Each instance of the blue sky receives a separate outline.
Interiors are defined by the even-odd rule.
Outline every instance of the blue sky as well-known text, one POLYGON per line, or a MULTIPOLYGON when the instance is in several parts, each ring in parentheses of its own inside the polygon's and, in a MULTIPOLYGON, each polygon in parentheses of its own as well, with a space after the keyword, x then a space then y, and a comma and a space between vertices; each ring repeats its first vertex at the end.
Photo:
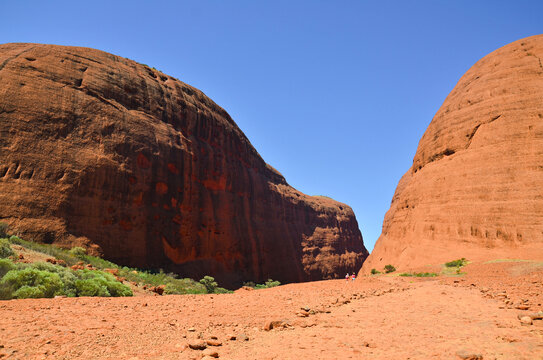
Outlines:
POLYGON ((308 194, 329 196, 353 206, 367 247, 371 251, 381 231, 382 222, 399 179, 409 169, 420 138, 437 110, 459 79, 476 61, 497 48, 524 37, 543 33, 543 1, 442 1, 438 0, 418 1, 295 1, 234 1, 70 1, 0 1, 0 42, 31 42, 92 47, 130 58, 158 69, 198 88, 228 111, 266 161, 280 171, 291 185, 308 194))

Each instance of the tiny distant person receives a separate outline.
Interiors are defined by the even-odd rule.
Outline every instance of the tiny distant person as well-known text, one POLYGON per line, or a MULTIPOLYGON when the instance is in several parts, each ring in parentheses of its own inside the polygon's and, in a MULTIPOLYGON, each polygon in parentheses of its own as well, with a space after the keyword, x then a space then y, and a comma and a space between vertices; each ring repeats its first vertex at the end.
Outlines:
POLYGON ((345 277, 345 278, 348 283, 350 276, 348 272, 345 277))
POLYGON ((352 276, 351 280, 352 278, 352 281, 355 281, 356 277, 355 273, 353 273, 352 276))

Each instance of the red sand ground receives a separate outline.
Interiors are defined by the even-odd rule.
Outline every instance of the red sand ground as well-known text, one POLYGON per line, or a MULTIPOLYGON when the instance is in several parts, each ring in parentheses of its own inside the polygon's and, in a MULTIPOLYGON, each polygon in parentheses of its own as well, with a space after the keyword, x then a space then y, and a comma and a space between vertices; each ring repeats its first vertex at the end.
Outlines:
POLYGON ((207 347, 216 351, 222 359, 454 359, 463 354, 480 355, 485 359, 543 359, 543 320, 534 320, 532 325, 522 325, 517 316, 543 310, 543 262, 515 262, 475 263, 464 267, 465 275, 424 279, 391 276, 361 277, 353 283, 336 280, 287 285, 265 290, 239 290, 235 294, 118 298, 73 298, 0 301, 0 358, 27 359, 201 359, 203 351, 189 349, 187 344, 199 338, 208 340, 215 336, 223 345, 207 347), (263 328, 270 321, 282 321, 290 325, 267 331, 263 328), (297 316, 304 306, 310 309, 308 317, 297 316), (231 333, 237 340, 226 340, 231 333))

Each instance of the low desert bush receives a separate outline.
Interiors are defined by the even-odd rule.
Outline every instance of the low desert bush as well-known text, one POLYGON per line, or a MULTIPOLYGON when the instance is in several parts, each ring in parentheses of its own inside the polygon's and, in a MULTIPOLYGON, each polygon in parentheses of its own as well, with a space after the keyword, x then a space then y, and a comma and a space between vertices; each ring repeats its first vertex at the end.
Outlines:
POLYGON ((218 284, 213 277, 209 276, 206 275, 205 277, 198 281, 206 288, 207 293, 214 293, 215 289, 217 288, 218 284))
POLYGON ((391 273, 396 271, 396 268, 392 265, 388 264, 390 265, 385 265, 384 269, 385 271, 385 273, 391 273))
POLYGON ((30 264, 15 264, 3 258, 0 262, 0 299, 11 299, 52 297, 58 295, 62 295, 71 297, 80 296, 133 296, 130 288, 118 281, 110 274, 101 271, 84 269, 75 271, 61 266, 42 262, 30 264))
POLYGON ((218 287, 218 284, 213 277, 207 275, 198 282, 201 284, 205 287, 207 293, 211 294, 212 293, 222 294, 225 293, 229 293, 233 292, 224 288, 218 287))
POLYGON ((0 258, 6 258, 15 255, 14 251, 12 249, 8 240, 9 239, 0 239, 0 258))
POLYGON ((445 266, 448 267, 460 267, 466 265, 467 261, 465 258, 460 258, 462 259, 455 260, 445 263, 445 266))
POLYGON ((252 281, 247 281, 249 282, 245 282, 244 281, 243 286, 247 287, 256 288, 257 283, 256 285, 256 283, 252 281))
POLYGON ((75 287, 77 291, 77 296, 94 296, 107 297, 132 296, 133 294, 129 287, 117 281, 113 275, 104 272, 85 269, 76 271, 76 273, 78 280, 75 281, 75 287))
POLYGON ((279 281, 275 281, 271 279, 269 279, 263 284, 256 284, 256 283, 252 281, 245 282, 244 281, 243 286, 250 287, 254 289, 262 289, 274 287, 281 285, 281 284, 279 281))
POLYGON ((62 294, 63 284, 59 276, 56 274, 30 267, 18 270, 11 270, 6 273, 0 281, 0 290, 2 298, 14 298, 18 299, 27 298, 38 298, 51 297, 62 294))
POLYGON ((371 270, 371 274, 374 275, 382 273, 374 268, 372 269, 371 270))
POLYGON ((271 279, 269 279, 263 284, 256 284, 255 287, 257 289, 261 289, 275 287, 280 285, 282 284, 278 281, 275 281, 271 279))
POLYGON ((69 297, 73 297, 78 296, 77 291, 75 284, 77 279, 78 272, 75 272, 71 269, 49 263, 41 262, 37 262, 26 266, 28 266, 38 270, 45 271, 54 274, 58 275, 62 282, 63 285, 62 294, 59 295, 65 295, 69 297))
POLYGON ((15 264, 9 259, 0 259, 0 279, 8 272, 11 270, 15 269, 15 264))
POLYGON ((74 247, 68 251, 69 253, 70 254, 79 258, 87 254, 87 250, 81 247, 74 247))

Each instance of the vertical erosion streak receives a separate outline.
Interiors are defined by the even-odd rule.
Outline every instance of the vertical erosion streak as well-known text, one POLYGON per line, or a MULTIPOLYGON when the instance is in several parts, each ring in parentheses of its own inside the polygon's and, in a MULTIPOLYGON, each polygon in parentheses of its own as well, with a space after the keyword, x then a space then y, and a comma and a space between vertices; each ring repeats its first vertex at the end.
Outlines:
POLYGON ((252 251, 251 255, 253 274, 255 278, 260 278, 261 274, 260 257, 261 250, 259 244, 260 242, 258 241, 257 234, 253 229, 252 204, 255 200, 256 195, 253 180, 249 169, 245 171, 248 178, 247 184, 250 184, 251 188, 250 191, 251 196, 244 197, 244 213, 246 221, 247 227, 247 235, 251 244, 252 251))

